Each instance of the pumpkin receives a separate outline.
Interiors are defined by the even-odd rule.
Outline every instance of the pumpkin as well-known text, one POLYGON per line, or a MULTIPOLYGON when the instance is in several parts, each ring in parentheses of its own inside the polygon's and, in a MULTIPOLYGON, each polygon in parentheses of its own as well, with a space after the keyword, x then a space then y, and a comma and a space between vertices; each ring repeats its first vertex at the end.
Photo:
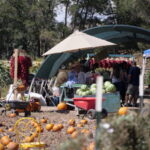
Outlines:
POLYGON ((14 130, 14 128, 9 128, 8 130, 9 132, 13 132, 14 130))
POLYGON ((58 124, 59 129, 62 129, 64 126, 62 124, 58 124))
POLYGON ((11 139, 7 136, 3 136, 1 139, 1 143, 4 145, 6 145, 10 143, 11 141, 11 139))
POLYGON ((67 130, 67 132, 68 134, 72 134, 76 129, 74 127, 70 126, 67 130))
POLYGON ((68 122, 69 125, 74 126, 75 126, 75 120, 74 119, 70 119, 68 122))
POLYGON ((0 132, 4 132, 5 131, 1 128, 0 127, 0 132))
POLYGON ((67 108, 67 104, 66 104, 62 102, 58 104, 57 107, 58 110, 66 110, 67 108))
POLYGON ((30 136, 34 138, 37 137, 38 137, 38 133, 36 132, 35 132, 30 136))
POLYGON ((81 133, 88 133, 91 132, 87 129, 83 129, 82 128, 81 133))
POLYGON ((12 118, 15 117, 16 117, 16 113, 12 113, 8 115, 8 116, 12 118))
POLYGON ((78 126, 77 127, 81 128, 81 127, 85 126, 84 125, 80 123, 76 125, 78 126))
POLYGON ((71 135, 71 138, 77 138, 78 134, 79 135, 78 131, 74 131, 71 135))
POLYGON ((40 121, 42 123, 47 123, 47 119, 43 117, 40 121))
POLYGON ((51 123, 46 125, 46 130, 50 131, 53 127, 55 125, 51 123))
POLYGON ((10 150, 18 150, 19 146, 19 144, 14 142, 10 142, 7 146, 7 149, 10 150))
POLYGON ((59 126, 58 125, 54 125, 52 129, 52 131, 54 131, 55 132, 60 130, 59 126))
POLYGON ((36 129, 37 132, 40 133, 44 131, 44 130, 41 126, 37 126, 36 129))
POLYGON ((95 150, 95 143, 93 142, 91 142, 87 148, 87 150, 95 150))
POLYGON ((85 123, 86 125, 88 121, 85 119, 81 120, 80 123, 84 125, 85 123))
POLYGON ((121 115, 126 115, 128 111, 128 107, 122 107, 118 110, 118 114, 121 115))
POLYGON ((4 150, 4 144, 3 146, 0 142, 0 150, 4 150))
POLYGON ((26 138, 25 136, 24 142, 25 142, 29 143, 34 141, 34 137, 32 136, 27 136, 26 138))

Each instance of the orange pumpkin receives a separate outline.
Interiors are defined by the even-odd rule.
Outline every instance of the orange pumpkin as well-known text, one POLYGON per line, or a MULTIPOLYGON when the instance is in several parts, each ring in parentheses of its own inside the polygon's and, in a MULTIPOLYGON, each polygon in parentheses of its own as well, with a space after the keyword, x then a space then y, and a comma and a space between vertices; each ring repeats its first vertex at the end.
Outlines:
POLYGON ((4 132, 5 131, 1 128, 0 127, 0 132, 4 132))
POLYGON ((13 132, 14 130, 14 128, 9 128, 8 130, 9 132, 13 132))
POLYGON ((58 125, 54 125, 52 129, 52 131, 54 131, 55 132, 60 130, 59 126, 58 125))
POLYGON ((62 129, 64 126, 62 124, 58 124, 59 129, 62 129))
POLYGON ((68 134, 72 134, 76 129, 74 127, 70 126, 67 130, 67 132, 68 134))
POLYGON ((8 115, 8 116, 12 118, 15 117, 16 117, 16 113, 12 113, 8 115))
POLYGON ((66 110, 67 108, 67 104, 66 104, 62 102, 58 104, 57 107, 58 110, 66 110))
POLYGON ((18 150, 19 148, 19 144, 14 142, 10 142, 7 146, 7 149, 10 150, 18 150))
POLYGON ((51 123, 46 125, 46 130, 50 131, 53 127, 55 125, 51 123))
POLYGON ((71 135, 71 138, 77 138, 78 134, 79 135, 78 131, 74 131, 71 135))
POLYGON ((11 141, 11 139, 7 136, 3 136, 1 139, 1 143, 4 145, 8 145, 11 141))
POLYGON ((47 119, 43 117, 40 121, 42 123, 47 123, 47 119))
POLYGON ((4 150, 4 144, 3 146, 0 142, 0 150, 4 150))
POLYGON ((27 136, 26 138, 25 136, 24 142, 28 142, 26 143, 30 142, 33 142, 34 141, 34 137, 32 136, 27 136))
POLYGON ((81 128, 81 127, 85 126, 84 125, 80 123, 76 125, 78 126, 77 127, 81 128))
POLYGON ((69 125, 74 126, 75 126, 75 120, 74 119, 70 119, 68 122, 69 125))
POLYGON ((128 107, 122 107, 118 110, 118 114, 121 115, 126 115, 128 111, 128 107))
POLYGON ((95 150, 95 143, 93 142, 91 142, 87 148, 87 150, 95 150))
POLYGON ((39 134, 40 133, 44 131, 44 129, 42 127, 38 126, 37 125, 36 130, 39 134))
POLYGON ((80 123, 84 125, 85 123, 86 125, 88 121, 85 119, 81 120, 80 123))
POLYGON ((38 137, 38 133, 36 132, 35 132, 30 136, 34 138, 37 137, 38 137))

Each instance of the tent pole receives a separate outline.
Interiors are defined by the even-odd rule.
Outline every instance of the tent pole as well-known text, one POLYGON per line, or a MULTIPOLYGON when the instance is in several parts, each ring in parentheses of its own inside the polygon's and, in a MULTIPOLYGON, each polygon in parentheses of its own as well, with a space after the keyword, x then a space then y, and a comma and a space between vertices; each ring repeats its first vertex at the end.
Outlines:
POLYGON ((17 93, 18 93, 16 89, 17 87, 17 81, 18 67, 18 53, 19 53, 18 49, 15 49, 14 52, 15 52, 14 56, 15 54, 15 58, 14 71, 14 83, 13 83, 15 88, 14 93, 14 100, 18 99, 17 98, 17 93))

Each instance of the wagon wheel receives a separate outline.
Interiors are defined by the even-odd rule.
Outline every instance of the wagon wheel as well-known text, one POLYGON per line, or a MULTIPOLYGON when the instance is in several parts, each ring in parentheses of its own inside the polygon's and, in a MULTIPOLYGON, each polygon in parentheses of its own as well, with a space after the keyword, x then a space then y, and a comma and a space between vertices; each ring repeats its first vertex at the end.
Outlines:
POLYGON ((106 109, 103 108, 101 113, 101 117, 102 119, 107 117, 108 113, 106 109))
POLYGON ((94 109, 90 109, 87 113, 87 117, 90 119, 95 119, 96 117, 96 111, 94 109))

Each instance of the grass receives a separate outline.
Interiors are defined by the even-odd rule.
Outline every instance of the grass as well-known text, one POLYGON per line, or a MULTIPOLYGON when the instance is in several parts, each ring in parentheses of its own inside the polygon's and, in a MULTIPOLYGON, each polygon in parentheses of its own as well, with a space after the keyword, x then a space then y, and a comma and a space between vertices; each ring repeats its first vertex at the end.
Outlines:
POLYGON ((9 87, 10 86, 6 86, 6 87, 1 88, 1 98, 5 98, 8 93, 9 87))

